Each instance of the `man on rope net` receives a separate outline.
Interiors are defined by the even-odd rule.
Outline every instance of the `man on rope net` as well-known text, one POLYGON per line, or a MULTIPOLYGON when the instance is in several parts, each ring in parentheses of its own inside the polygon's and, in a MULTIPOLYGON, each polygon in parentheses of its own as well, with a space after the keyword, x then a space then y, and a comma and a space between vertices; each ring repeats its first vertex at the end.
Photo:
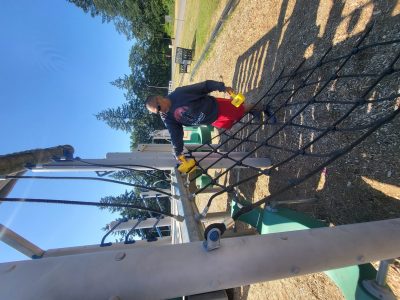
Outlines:
POLYGON ((264 107, 260 105, 255 106, 251 104, 241 104, 237 106, 231 103, 232 99, 218 98, 214 97, 208 94, 215 91, 230 93, 229 94, 234 96, 234 91, 231 87, 227 87, 224 83, 211 80, 207 80, 196 84, 180 87, 167 96, 156 95, 152 95, 148 97, 145 103, 147 108, 151 113, 160 114, 160 115, 170 134, 175 156, 180 163, 185 162, 183 154, 183 126, 208 125, 223 129, 229 129, 247 113, 251 113, 255 118, 260 119, 262 111, 268 115, 270 111, 268 107, 264 107))

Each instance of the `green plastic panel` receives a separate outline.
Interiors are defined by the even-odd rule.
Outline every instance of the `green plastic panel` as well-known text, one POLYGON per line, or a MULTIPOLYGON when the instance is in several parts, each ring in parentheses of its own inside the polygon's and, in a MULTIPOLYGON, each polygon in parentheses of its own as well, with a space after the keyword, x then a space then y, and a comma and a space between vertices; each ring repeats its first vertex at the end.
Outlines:
MULTIPOLYGON (((257 208, 239 217, 239 220, 248 224, 257 229, 260 234, 265 234, 292 231, 313 228, 326 227, 327 223, 314 219, 307 215, 287 208, 277 208, 274 212, 257 208)), ((362 280, 373 280, 376 276, 376 269, 370 264, 351 266, 330 270, 323 272, 339 287, 346 300, 371 300, 376 299, 362 287, 362 280)), ((232 200, 232 216, 240 209, 236 202, 232 200)))
POLYGON ((209 143, 211 140, 211 133, 213 129, 213 127, 205 126, 184 126, 184 131, 189 132, 190 136, 188 140, 184 140, 184 144, 202 144, 209 143))

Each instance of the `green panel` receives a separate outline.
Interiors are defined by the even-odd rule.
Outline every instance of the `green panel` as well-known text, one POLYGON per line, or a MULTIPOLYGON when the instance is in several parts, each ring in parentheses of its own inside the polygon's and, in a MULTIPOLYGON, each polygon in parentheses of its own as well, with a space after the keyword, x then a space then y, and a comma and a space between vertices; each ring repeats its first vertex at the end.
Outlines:
MULTIPOLYGON (((262 225, 263 225, 262 220, 263 210, 259 208, 256 208, 251 211, 239 217, 238 221, 239 220, 248 224, 257 229, 258 232, 261 233, 262 225)), ((232 217, 238 210, 239 212, 239 208, 237 204, 233 199, 231 208, 232 212, 232 217)))
POLYGON ((211 130, 209 126, 184 126, 184 131, 186 131, 190 132, 190 136, 189 140, 185 140, 183 144, 202 144, 209 143, 211 140, 211 131, 213 130, 213 126, 211 130))
POLYGON ((263 218, 263 222, 260 234, 262 234, 291 231, 312 228, 325 227, 327 223, 320 221, 316 220, 302 213, 298 212, 285 208, 279 208, 276 212, 272 212, 264 209, 263 218))
POLYGON ((199 134, 196 132, 192 132, 190 137, 190 141, 188 141, 192 144, 201 144, 201 138, 200 134, 199 134))
MULTIPOLYGON (((239 220, 244 222, 257 229, 259 233, 264 234, 299 230, 313 228, 324 227, 328 225, 324 222, 316 220, 305 214, 285 208, 279 208, 274 212, 257 208, 239 217, 239 220)), ((371 300, 376 298, 369 294, 362 286, 362 280, 373 280, 376 276, 376 271, 371 264, 366 264, 357 266, 350 266, 342 268, 330 270, 323 272, 339 287, 346 300, 371 300)), ((232 216, 240 209, 236 202, 232 200, 232 216)))
POLYGON ((198 129, 200 134, 201 140, 201 144, 209 143, 211 140, 211 131, 208 126, 202 126, 198 129))
MULTIPOLYGON (((204 174, 197 178, 196 179, 196 184, 197 188, 201 189, 202 188, 206 187, 212 180, 213 179, 209 176, 204 174)), ((212 187, 212 185, 209 186, 212 187)))
POLYGON ((376 271, 371 264, 363 264, 365 265, 354 266, 350 266, 342 268, 330 270, 324 272, 327 276, 331 278, 340 289, 345 298, 349 300, 353 299, 368 300, 372 300, 376 298, 370 294, 363 288, 362 283, 363 280, 371 280, 375 279, 376 275, 376 271))

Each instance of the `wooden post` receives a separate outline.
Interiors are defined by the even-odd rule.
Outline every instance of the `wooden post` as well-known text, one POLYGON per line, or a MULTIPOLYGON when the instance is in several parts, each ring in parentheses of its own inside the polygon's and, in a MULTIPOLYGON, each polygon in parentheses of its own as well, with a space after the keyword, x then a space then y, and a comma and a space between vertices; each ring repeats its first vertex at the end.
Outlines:
POLYGON ((382 221, 294 231, 252 236, 246 236, 222 239, 220 248, 209 252, 205 251, 201 241, 175 245, 167 245, 142 248, 132 247, 122 250, 98 252, 0 264, 0 290, 2 299, 24 300, 29 299, 131 299, 133 294, 136 299, 166 299, 224 289, 266 281, 284 278, 393 258, 400 256, 400 218, 382 221))
POLYGON ((24 238, 5 226, 1 224, 0 225, 0 241, 2 241, 18 251, 31 258, 38 257, 42 256, 44 254, 44 250, 43 250, 29 241, 24 238))

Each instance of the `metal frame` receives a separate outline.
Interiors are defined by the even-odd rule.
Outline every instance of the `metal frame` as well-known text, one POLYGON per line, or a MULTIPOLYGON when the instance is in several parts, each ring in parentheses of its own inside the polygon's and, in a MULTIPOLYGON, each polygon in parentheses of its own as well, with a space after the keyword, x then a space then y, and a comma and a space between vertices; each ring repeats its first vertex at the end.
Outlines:
MULTIPOLYGON (((97 245, 55 249, 44 251, 4 226, 0 226, 0 239, 28 256, 40 259, 0 264, 0 297, 7 299, 94 299, 118 297, 124 299, 135 297, 141 299, 168 298, 210 292, 268 280, 272 280, 316 272, 373 261, 389 259, 400 256, 400 219, 382 221, 279 233, 257 236, 244 236, 221 239, 221 248, 211 251, 206 251, 203 246, 204 224, 195 218, 198 211, 181 175, 175 167, 171 172, 171 212, 186 217, 182 223, 172 219, 171 231, 174 235, 169 238, 163 238, 155 242, 138 241, 133 244, 127 245, 120 243, 104 247, 97 245)), ((129 165, 132 157, 125 155, 117 155, 121 161, 121 165, 129 165)), ((108 163, 112 169, 113 158, 108 158, 108 163)), ((214 217, 225 217, 219 214, 214 217)))

